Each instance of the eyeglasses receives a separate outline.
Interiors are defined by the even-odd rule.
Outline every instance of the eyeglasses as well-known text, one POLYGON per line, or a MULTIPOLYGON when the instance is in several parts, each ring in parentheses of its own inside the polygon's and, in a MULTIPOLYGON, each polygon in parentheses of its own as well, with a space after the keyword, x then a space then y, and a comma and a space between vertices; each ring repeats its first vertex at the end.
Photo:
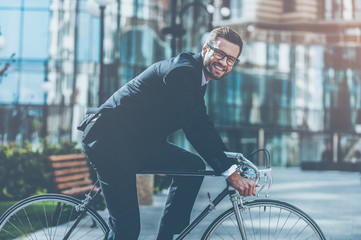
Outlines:
POLYGON ((236 58, 232 56, 230 56, 225 53, 221 50, 209 44, 207 44, 213 51, 213 55, 216 59, 221 60, 225 57, 227 57, 226 61, 228 65, 232 67, 237 64, 239 63, 239 59, 236 58))

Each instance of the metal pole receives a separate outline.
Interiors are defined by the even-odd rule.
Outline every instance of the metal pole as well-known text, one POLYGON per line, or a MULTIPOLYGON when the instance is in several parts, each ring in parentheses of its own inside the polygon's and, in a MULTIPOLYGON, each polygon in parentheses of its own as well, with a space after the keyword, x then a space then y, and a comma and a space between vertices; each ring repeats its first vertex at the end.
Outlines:
POLYGON ((98 102, 99 106, 103 103, 104 99, 104 57, 104 53, 103 48, 104 50, 104 43, 103 45, 104 39, 104 14, 105 6, 100 6, 100 29, 101 33, 100 38, 100 68, 99 83, 98 102))
MULTIPOLYGON (((48 97, 48 93, 46 90, 43 97, 44 101, 43 106, 42 126, 42 127, 40 135, 43 138, 47 137, 48 134, 47 129, 48 109, 47 99, 48 97)), ((45 74, 44 81, 44 82, 48 82, 48 61, 47 59, 44 63, 45 74)))
POLYGON ((333 136, 333 163, 337 163, 338 161, 338 144, 339 140, 338 133, 334 133, 333 136))
POLYGON ((71 140, 75 141, 74 137, 73 139, 74 129, 76 133, 77 131, 76 129, 77 123, 73 124, 74 118, 75 103, 76 104, 77 104, 76 99, 77 94, 76 93, 77 70, 77 50, 78 44, 77 46, 78 34, 78 24, 79 4, 79 0, 77 0, 75 4, 75 15, 74 36, 74 40, 73 45, 74 43, 73 62, 73 76, 72 89, 71 108, 71 130, 70 132, 71 140))
MULTIPOLYGON (((176 28, 177 9, 177 0, 172 0, 171 5, 171 28, 174 29, 176 28)), ((177 38, 173 32, 171 42, 171 51, 172 57, 175 57, 177 53, 177 38)))
MULTIPOLYGON (((264 149, 265 147, 265 133, 264 128, 259 128, 258 133, 258 148, 260 149, 264 149)), ((259 163, 257 163, 261 166, 263 166, 264 162, 264 154, 265 153, 261 152, 259 154, 259 163)))

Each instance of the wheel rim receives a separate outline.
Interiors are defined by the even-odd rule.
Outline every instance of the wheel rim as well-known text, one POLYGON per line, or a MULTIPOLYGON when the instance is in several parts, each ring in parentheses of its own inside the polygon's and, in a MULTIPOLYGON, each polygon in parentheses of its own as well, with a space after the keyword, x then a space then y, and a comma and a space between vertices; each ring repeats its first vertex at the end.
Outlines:
MULTIPOLYGON (((256 202, 247 204, 246 208, 241 210, 246 234, 248 240, 260 240, 264 239, 269 240, 293 240, 291 239, 299 240, 306 239, 304 240, 323 239, 322 234, 312 219, 300 210, 287 204, 266 201, 264 202, 256 202)), ((242 239, 238 229, 237 221, 233 211, 229 211, 227 214, 223 215, 215 226, 211 229, 206 239, 210 239, 214 240, 219 239, 242 239)))
MULTIPOLYGON (((66 234, 69 230, 79 214, 76 210, 77 202, 66 199, 53 198, 51 199, 36 198, 27 201, 25 200, 5 216, 0 224, 0 239, 4 240, 11 239, 46 240, 54 240, 63 239, 66 234)), ((69 239, 103 239, 105 234, 106 228, 97 214, 91 211, 88 211, 71 234, 69 239)))

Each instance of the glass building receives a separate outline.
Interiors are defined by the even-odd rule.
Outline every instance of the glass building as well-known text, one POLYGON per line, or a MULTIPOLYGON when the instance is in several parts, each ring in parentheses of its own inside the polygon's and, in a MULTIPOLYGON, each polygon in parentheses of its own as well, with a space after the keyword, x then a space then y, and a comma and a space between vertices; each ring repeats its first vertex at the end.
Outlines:
POLYGON ((284 0, 260 1, 244 0, 242 1, 230 1, 231 17, 226 20, 221 20, 216 24, 229 26, 240 32, 246 43, 241 58, 241 63, 229 77, 229 80, 214 84, 209 94, 210 113, 229 145, 246 153, 257 147, 264 147, 272 151, 274 165, 297 165, 302 161, 325 161, 336 162, 361 160, 354 157, 360 145, 359 136, 355 131, 357 113, 360 108, 361 86, 360 78, 361 36, 360 22, 361 0, 334 0, 300 1, 284 0), (327 143, 331 143, 332 159, 321 159, 327 143))
MULTIPOLYGON (((210 22, 214 26, 230 26, 241 34, 245 42, 244 50, 240 58, 241 62, 225 80, 211 82, 207 92, 208 111, 225 142, 232 151, 241 151, 247 154, 257 147, 270 149, 275 165, 299 165, 301 161, 319 161, 328 142, 332 145, 332 161, 355 161, 354 153, 361 144, 358 140, 359 136, 355 131, 356 120, 361 98, 360 74, 361 0, 312 0, 306 1, 284 0, 213 0, 209 1, 175 0, 115 0, 105 8, 104 51, 104 79, 100 82, 100 22, 98 8, 92 0, 14 0, 0 3, 0 31, 7 41, 6 47, 0 50, 0 71, 14 52, 16 59, 0 82, 0 141, 4 143, 12 141, 22 142, 26 139, 36 142, 45 135, 53 142, 64 140, 79 141, 81 133, 75 129, 87 108, 97 106, 121 86, 156 61, 164 59, 183 51, 200 52, 205 37, 210 28, 210 22)), ((191 148, 180 132, 173 136, 173 141, 186 148, 191 148)))
POLYGON ((4 143, 16 141, 21 143, 25 140, 29 140, 35 143, 39 142, 41 136, 45 136, 45 127, 43 123, 45 119, 43 106, 46 98, 43 84, 46 78, 47 72, 47 62, 49 58, 49 53, 48 49, 49 43, 49 21, 51 16, 51 12, 49 8, 51 1, 47 0, 32 1, 27 0, 0 1, 0 32, 5 41, 5 45, 0 51, 0 71, 5 69, 6 65, 10 65, 8 69, 0 75, 0 143, 4 143))

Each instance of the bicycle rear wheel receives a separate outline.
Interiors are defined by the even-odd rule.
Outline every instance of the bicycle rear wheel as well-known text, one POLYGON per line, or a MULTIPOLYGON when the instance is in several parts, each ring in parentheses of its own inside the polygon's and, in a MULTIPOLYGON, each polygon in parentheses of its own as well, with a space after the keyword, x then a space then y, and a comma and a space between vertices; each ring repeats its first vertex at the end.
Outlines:
MULTIPOLYGON (((290 240, 294 239, 301 240, 326 240, 321 230, 312 218, 305 213, 303 211, 292 205, 284 202, 265 199, 267 200, 257 200, 245 203, 245 208, 241 209, 241 216, 247 240, 275 240, 290 240)), ((224 240, 229 239, 242 239, 237 223, 233 207, 222 214, 216 219, 211 224, 203 235, 202 239, 209 239, 213 240, 220 239, 224 240)))
MULTIPOLYGON (((74 198, 59 194, 46 194, 29 197, 19 202, 8 209, 0 218, 0 240, 16 239, 39 240, 59 240, 64 238, 78 217, 82 213, 75 208, 82 202, 74 198)), ((74 239, 78 240, 83 239, 90 240, 97 239, 102 240, 108 229, 107 225, 99 214, 91 209, 87 209, 84 213, 80 221, 70 235, 68 239, 74 239)))

